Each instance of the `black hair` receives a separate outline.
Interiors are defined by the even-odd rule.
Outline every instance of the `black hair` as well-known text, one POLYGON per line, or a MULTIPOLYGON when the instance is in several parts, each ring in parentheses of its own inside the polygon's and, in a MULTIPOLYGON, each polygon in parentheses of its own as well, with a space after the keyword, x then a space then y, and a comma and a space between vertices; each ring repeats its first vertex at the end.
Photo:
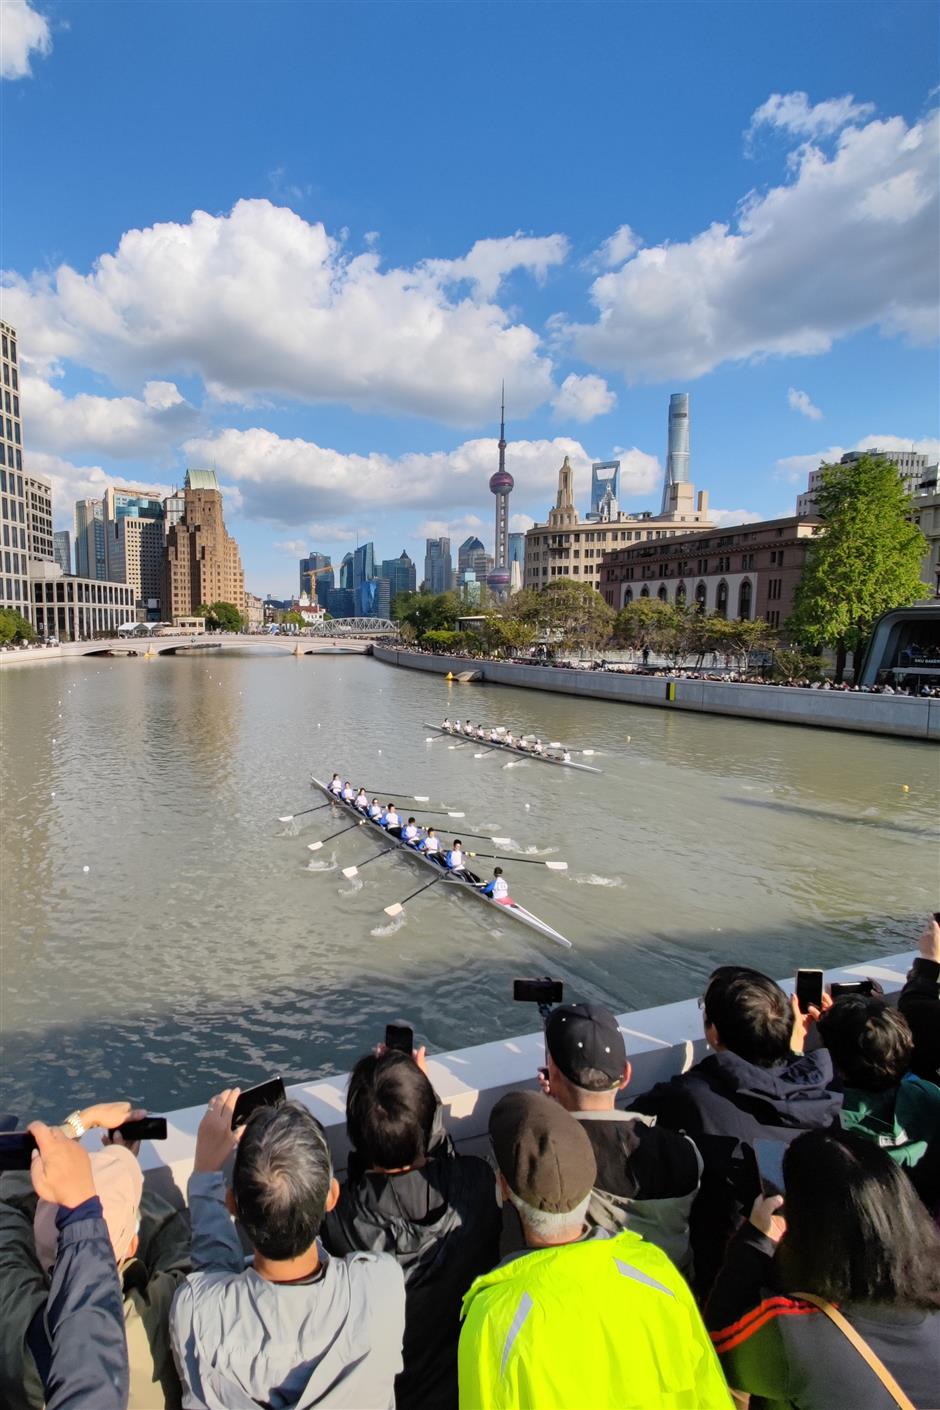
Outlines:
POLYGON ((410 825, 415 823, 415 819, 413 816, 408 818, 408 824, 410 825))
POLYGON ((833 1063, 846 1086, 873 1092, 883 1091, 895 1087, 910 1067, 914 1048, 912 1035, 906 1020, 881 997, 850 994, 838 998, 829 1010, 822 1014, 817 1026, 821 1039, 830 1052, 833 1063))
POLYGON ((253 1247, 265 1257, 275 1260, 294 1259, 312 1247, 323 1219, 332 1178, 332 1163, 323 1127, 302 1104, 289 1101, 278 1107, 259 1107, 248 1119, 235 1156, 232 1186, 239 1219, 253 1247))
POLYGON ((426 1154, 430 1143, 437 1100, 430 1081, 409 1055, 396 1051, 387 1051, 380 1056, 370 1054, 360 1059, 351 1072, 346 1103, 347 1128, 350 1140, 358 1156, 367 1168, 396 1170, 411 1166, 426 1154))
POLYGON ((499 876, 503 875, 503 869, 499 866, 494 867, 494 876, 499 876))
POLYGON ((462 847, 462 843, 460 839, 455 838, 453 844, 453 848, 462 847))
POLYGON ((786 1058, 790 1050, 793 1018, 789 1000, 776 981, 748 967, 728 965, 717 968, 710 977, 704 997, 704 1019, 716 1027, 721 1045, 754 1065, 764 1067, 786 1058))
POLYGON ((804 1133, 793 1141, 783 1157, 786 1230, 780 1249, 780 1266, 790 1290, 805 1289, 836 1303, 881 1303, 910 1308, 940 1310, 940 1234, 918 1197, 906 1172, 872 1140, 834 1128, 804 1133))

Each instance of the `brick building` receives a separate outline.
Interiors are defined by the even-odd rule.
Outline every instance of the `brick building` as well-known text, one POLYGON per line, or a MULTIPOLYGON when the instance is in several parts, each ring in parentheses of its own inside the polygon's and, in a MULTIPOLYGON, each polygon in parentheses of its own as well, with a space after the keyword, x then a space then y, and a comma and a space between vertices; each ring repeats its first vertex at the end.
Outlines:
POLYGON ((793 609, 795 593, 803 571, 808 548, 824 527, 816 518, 793 517, 683 534, 676 538, 624 546, 603 556, 599 591, 614 611, 639 597, 655 597, 670 603, 682 598, 707 612, 730 618, 763 618, 774 628, 785 623, 793 609))
POLYGON ((185 506, 182 519, 167 530, 163 601, 166 618, 174 624, 179 618, 192 616, 200 606, 222 601, 230 603, 243 613, 245 605, 244 577, 237 543, 225 530, 221 494, 214 471, 187 470, 183 493, 185 506))

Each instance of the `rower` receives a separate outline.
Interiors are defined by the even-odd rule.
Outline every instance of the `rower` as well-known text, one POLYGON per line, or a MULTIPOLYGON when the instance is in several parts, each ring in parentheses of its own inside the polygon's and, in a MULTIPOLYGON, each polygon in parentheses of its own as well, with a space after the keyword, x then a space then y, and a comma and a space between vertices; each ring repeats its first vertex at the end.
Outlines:
POLYGON ((411 846, 415 846, 420 837, 420 829, 417 824, 414 817, 409 817, 407 823, 401 830, 401 837, 404 842, 411 846))
POLYGON ((355 792, 349 780, 346 780, 342 788, 340 796, 346 803, 352 803, 355 796, 355 792))
POLYGON ((360 785, 354 800, 354 806, 362 812, 366 812, 368 808, 368 798, 364 789, 360 785))
POLYGON ((571 762, 571 753, 566 747, 562 746, 563 751, 562 756, 562 762, 566 764, 571 762))
POLYGON ((442 863, 441 843, 433 827, 428 827, 425 835, 417 844, 417 849, 436 862, 442 863))
POLYGON ((342 781, 339 774, 334 773, 328 786, 328 791, 337 797, 341 795, 342 791, 342 781))
POLYGON ((401 833, 402 821, 393 802, 389 802, 385 811, 380 820, 383 827, 393 835, 397 836, 401 833))
POLYGON ((507 731, 503 741, 508 747, 517 747, 511 731, 507 731))
POLYGON ((499 738, 499 732, 495 726, 490 731, 489 740, 493 743, 498 742, 499 738))
POLYGON ((466 719, 464 727, 464 732, 467 737, 473 738, 473 727, 469 719, 466 719))
POLYGON ((504 877, 502 868, 497 866, 494 871, 492 880, 481 886, 482 893, 501 904, 512 904, 507 883, 504 877))
POLYGON ((442 724, 442 729, 448 732, 451 732, 452 726, 449 717, 445 717, 442 724))
POLYGON ((368 808, 368 815, 370 819, 376 822, 380 822, 382 817, 383 810, 377 799, 373 798, 368 808))
POLYGON ((454 839, 453 846, 445 853, 444 864, 448 870, 457 874, 475 884, 479 884, 480 878, 466 868, 466 857, 460 839, 454 839))
POLYGON ((532 752, 537 755, 542 755, 544 752, 542 742, 540 738, 537 738, 532 748, 532 752))

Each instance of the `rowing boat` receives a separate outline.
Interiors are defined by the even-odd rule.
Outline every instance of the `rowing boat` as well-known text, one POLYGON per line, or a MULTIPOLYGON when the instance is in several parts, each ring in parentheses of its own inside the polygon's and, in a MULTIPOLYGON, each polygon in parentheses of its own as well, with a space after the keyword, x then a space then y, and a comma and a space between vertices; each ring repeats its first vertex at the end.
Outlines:
POLYGON ((521 749, 503 742, 477 738, 425 722, 424 727, 442 735, 474 744, 483 749, 490 750, 501 750, 526 759, 531 759, 566 768, 598 774, 604 772, 598 768, 544 753, 539 754, 527 749, 521 749))
MULTIPOLYGON (((473 883, 454 874, 443 873, 441 884, 473 896, 479 901, 496 910, 500 915, 509 917, 566 948, 571 948, 571 942, 565 937, 534 914, 515 902, 503 904, 486 895, 473 883)), ((440 876, 442 872, 441 866, 400 839, 393 836, 384 828, 370 819, 352 804, 338 798, 330 792, 327 784, 313 776, 311 782, 317 787, 342 811, 363 822, 364 829, 379 835, 389 848, 397 849, 440 876)))

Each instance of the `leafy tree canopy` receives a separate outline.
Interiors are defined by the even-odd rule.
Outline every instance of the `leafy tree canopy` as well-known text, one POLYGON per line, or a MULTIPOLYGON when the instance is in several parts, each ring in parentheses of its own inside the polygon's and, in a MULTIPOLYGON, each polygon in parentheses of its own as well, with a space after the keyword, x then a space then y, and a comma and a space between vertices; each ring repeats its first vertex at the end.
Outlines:
POLYGON ((0 644, 22 641, 30 641, 34 639, 35 632, 30 622, 15 609, 5 608, 0 610, 0 644))
POLYGON ((398 593, 392 605, 392 616, 402 624, 409 623, 419 640, 426 632, 437 630, 453 630, 459 616, 466 612, 466 606, 455 592, 446 592, 438 595, 416 592, 398 593))
POLYGON ((233 604, 221 600, 211 604, 205 614, 207 624, 222 630, 236 632, 240 631, 242 626, 242 617, 238 610, 233 604))

